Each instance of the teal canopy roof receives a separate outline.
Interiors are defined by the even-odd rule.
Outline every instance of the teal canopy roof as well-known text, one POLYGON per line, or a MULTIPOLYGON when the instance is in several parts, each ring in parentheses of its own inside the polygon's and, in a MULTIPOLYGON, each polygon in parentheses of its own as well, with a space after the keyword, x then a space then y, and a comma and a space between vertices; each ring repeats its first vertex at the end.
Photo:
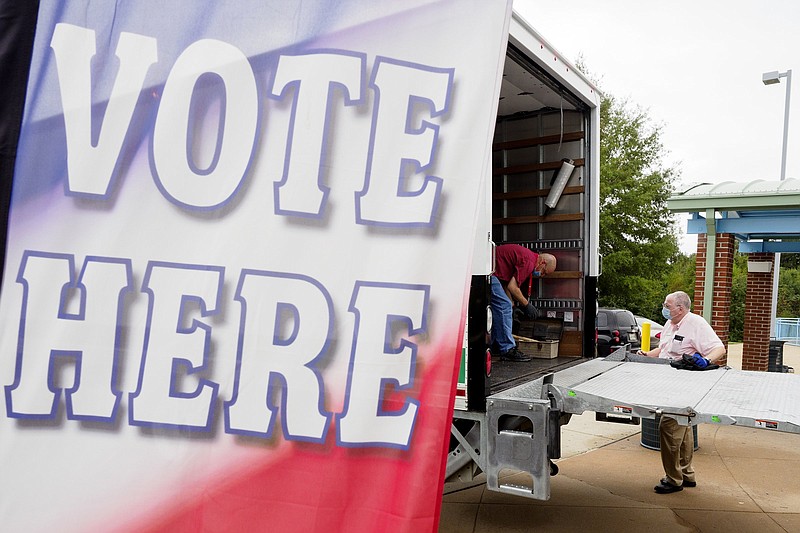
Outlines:
POLYGON ((717 183, 702 183, 694 184, 669 198, 667 204, 669 210, 676 213, 691 213, 687 228, 687 234, 703 234, 709 231, 708 217, 714 217, 716 233, 733 233, 740 242, 739 251, 744 253, 761 252, 800 252, 800 180, 791 178, 782 181, 756 180, 744 182, 725 181, 717 183))

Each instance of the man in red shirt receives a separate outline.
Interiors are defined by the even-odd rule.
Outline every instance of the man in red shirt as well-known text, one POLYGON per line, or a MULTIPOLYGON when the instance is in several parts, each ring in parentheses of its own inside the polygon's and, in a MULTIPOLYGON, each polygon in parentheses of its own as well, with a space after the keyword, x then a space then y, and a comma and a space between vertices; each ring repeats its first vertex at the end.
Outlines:
POLYGON ((519 245, 513 244, 506 244, 496 247, 496 262, 495 271, 491 277, 492 337, 502 360, 517 361, 530 361, 530 357, 518 351, 512 334, 513 316, 513 302, 518 303, 528 318, 537 318, 538 311, 520 289, 520 285, 526 282, 532 283, 533 278, 550 274, 556 270, 556 258, 550 254, 539 254, 519 245))

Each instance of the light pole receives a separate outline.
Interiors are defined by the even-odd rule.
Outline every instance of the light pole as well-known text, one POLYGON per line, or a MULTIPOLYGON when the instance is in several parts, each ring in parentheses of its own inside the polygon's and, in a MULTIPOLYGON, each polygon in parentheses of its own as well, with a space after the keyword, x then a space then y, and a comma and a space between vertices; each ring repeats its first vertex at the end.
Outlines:
MULTIPOLYGON (((773 71, 762 74, 762 82, 767 85, 780 83, 780 78, 786 78, 786 91, 784 117, 783 138, 780 180, 785 180, 787 152, 790 101, 791 91, 791 77, 792 71, 790 69, 784 72, 773 71)), ((775 252, 774 257, 773 280, 773 290, 771 308, 771 336, 776 338, 777 312, 777 302, 780 271, 780 252, 775 252)))

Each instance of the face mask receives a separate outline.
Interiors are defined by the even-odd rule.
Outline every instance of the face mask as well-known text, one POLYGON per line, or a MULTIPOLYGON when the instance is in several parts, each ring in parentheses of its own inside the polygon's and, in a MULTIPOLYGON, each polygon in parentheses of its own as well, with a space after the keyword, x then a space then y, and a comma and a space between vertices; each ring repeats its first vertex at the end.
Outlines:
POLYGON ((541 277, 541 272, 535 270, 535 271, 532 272, 532 276, 535 277, 541 277))
POLYGON ((669 309, 665 307, 662 307, 662 316, 667 320, 671 320, 671 314, 669 309))

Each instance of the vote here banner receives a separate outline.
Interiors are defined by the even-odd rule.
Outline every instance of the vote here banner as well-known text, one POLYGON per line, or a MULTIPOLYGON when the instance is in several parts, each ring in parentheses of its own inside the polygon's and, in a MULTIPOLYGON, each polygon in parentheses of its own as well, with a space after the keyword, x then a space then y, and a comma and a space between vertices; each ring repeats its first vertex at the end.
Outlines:
POLYGON ((0 522, 7 531, 418 531, 436 529, 468 289, 477 208, 486 177, 510 14, 510 1, 461 0, 349 1, 59 1, 41 0, 13 181, 0 314, 0 465, 0 522))

